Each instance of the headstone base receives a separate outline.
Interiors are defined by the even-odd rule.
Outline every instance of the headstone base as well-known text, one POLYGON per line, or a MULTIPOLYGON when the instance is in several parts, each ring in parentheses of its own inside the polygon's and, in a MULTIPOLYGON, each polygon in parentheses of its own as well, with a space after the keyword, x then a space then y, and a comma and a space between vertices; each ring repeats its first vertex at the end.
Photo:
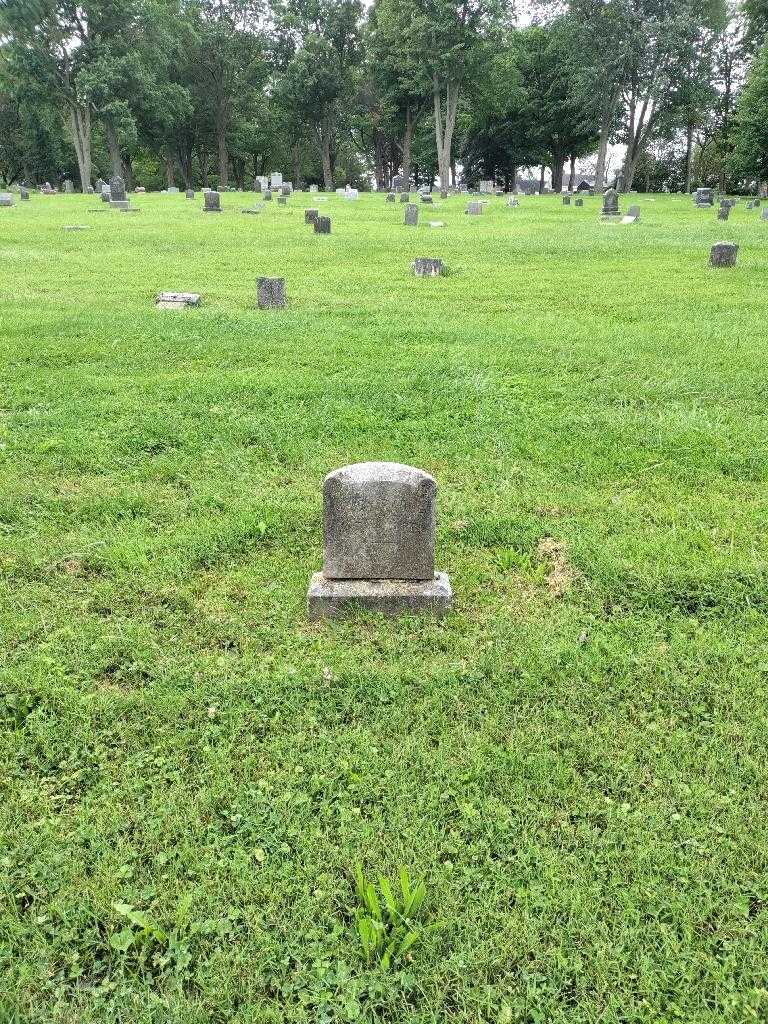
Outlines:
POLYGON ((352 613, 357 608, 366 611, 376 611, 388 616, 412 613, 427 613, 439 616, 446 614, 452 607, 453 593, 448 574, 437 572, 433 580, 419 581, 395 580, 329 580, 319 571, 311 577, 307 598, 308 615, 311 620, 341 618, 352 613))
POLYGON ((116 210, 126 211, 130 209, 130 202, 127 200, 110 200, 110 205, 112 209, 118 209, 116 210))

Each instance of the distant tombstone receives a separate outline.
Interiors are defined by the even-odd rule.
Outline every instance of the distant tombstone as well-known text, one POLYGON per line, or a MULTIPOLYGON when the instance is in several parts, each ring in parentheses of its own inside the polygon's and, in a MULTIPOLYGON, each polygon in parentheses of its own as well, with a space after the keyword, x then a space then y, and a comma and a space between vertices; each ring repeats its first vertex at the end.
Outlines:
POLYGON ((396 199, 396 194, 393 192, 389 192, 386 197, 386 201, 389 203, 395 203, 396 199))
POLYGON ((359 192, 357 188, 352 188, 348 186, 343 191, 344 198, 348 200, 357 200, 359 197, 359 192))
POLYGON ((479 189, 480 193, 485 194, 491 194, 494 190, 494 183, 488 180, 484 180, 479 182, 479 189))
POLYGON ((319 215, 319 211, 316 209, 305 209, 304 214, 305 224, 313 226, 319 215))
POLYGON ((411 265, 414 275, 420 277, 434 277, 443 275, 445 271, 444 265, 442 259, 421 257, 414 260, 411 265))
POLYGON ((410 203, 410 196, 409 192, 401 192, 400 197, 400 203, 410 203))
POLYGON ((271 309, 284 308, 286 305, 285 278, 277 278, 259 277, 257 283, 257 305, 259 309, 271 309))
POLYGON ((406 180, 404 176, 398 174, 393 177, 392 182, 392 187, 395 192, 400 192, 406 190, 406 180))
POLYGON ((30 196, 29 189, 22 185, 19 192, 20 200, 25 201, 29 200, 30 196))
POLYGON ((694 201, 697 207, 709 207, 714 205, 714 191, 712 188, 704 187, 700 187, 695 190, 694 197, 694 201))
POLYGON ((483 204, 478 201, 470 201, 468 204, 465 212, 469 215, 481 215, 483 211, 483 204))
POLYGON ((277 200, 278 204, 278 205, 287 206, 287 196, 283 195, 279 195, 277 200))
POLYGON ((111 199, 111 193, 109 185, 103 185, 101 193, 101 200, 105 203, 109 203, 111 199))
POLYGON ((617 190, 610 188, 605 191, 603 198, 602 217, 609 217, 618 216, 619 212, 618 197, 617 190))
POLYGON ((746 204, 746 210, 750 210, 754 209, 754 202, 749 200, 746 204))
POLYGON ((509 199, 507 204, 509 208, 514 208, 519 207, 520 204, 518 199, 514 196, 509 199))
POLYGON ((765 209, 761 211, 761 219, 764 220, 768 220, 768 208, 765 209))
POLYGON ((718 215, 717 219, 721 221, 726 221, 729 219, 730 211, 730 205, 721 205, 718 211, 718 215))
POLYGON ((221 212, 221 200, 220 193, 216 191, 209 191, 204 194, 204 205, 203 212, 221 212))
POLYGON ((356 607, 392 615, 422 611, 443 614, 452 606, 452 590, 447 574, 435 572, 436 484, 434 478, 420 469, 395 463, 373 462, 346 466, 329 474, 323 484, 324 563, 322 572, 313 574, 308 591, 308 612, 311 619, 342 617, 356 607))
POLYGON ((424 204, 433 204, 433 198, 431 194, 421 194, 421 202, 424 204))
POLYGON ((406 226, 418 226, 419 209, 417 205, 413 204, 409 204, 406 206, 404 222, 406 226))
POLYGON ((187 200, 194 200, 195 198, 195 194, 194 190, 190 188, 185 191, 185 196, 187 200))
POLYGON ((441 190, 440 192, 440 196, 441 200, 447 200, 449 196, 449 194, 447 190, 441 190))
MULTIPOLYGON (((179 189, 179 188, 175 186, 172 186, 168 188, 168 194, 178 194, 180 190, 179 189)), ((141 192, 142 191, 146 191, 145 189, 141 189, 141 192)), ((140 189, 136 189, 137 193, 140 189)))
POLYGON ((318 193, 319 189, 318 185, 314 184, 312 184, 309 188, 309 193, 314 194, 318 193))
POLYGON ((292 185, 289 183, 282 183, 280 187, 282 197, 289 197, 292 193, 292 185))
POLYGON ((103 188, 107 183, 99 177, 95 184, 95 189, 98 194, 102 193, 103 188))
POLYGON ((710 266, 717 268, 725 268, 734 267, 736 263, 739 246, 735 243, 724 241, 715 243, 711 248, 710 253, 710 266))
POLYGON ((269 176, 269 180, 270 188, 274 189, 278 188, 282 185, 283 181, 283 177, 281 172, 272 172, 269 176))
POLYGON ((266 201, 271 201, 273 197, 272 193, 270 189, 267 189, 263 192, 262 197, 263 201, 268 202, 266 201))
POLYGON ((435 229, 444 227, 445 225, 443 221, 429 221, 428 224, 429 227, 435 229))
POLYGON ((180 310, 192 307, 197 307, 200 303, 200 295, 196 293, 162 292, 156 296, 156 308, 161 309, 173 309, 180 310))
POLYGON ((14 198, 12 194, 3 191, 0 195, 0 207, 12 207, 14 204, 14 198))
POLYGON ((123 202, 127 201, 126 189, 124 180, 118 175, 110 179, 110 196, 111 202, 123 202))
POLYGON ((627 215, 633 217, 637 220, 640 218, 640 207, 637 205, 633 205, 628 208, 627 215))
POLYGON ((579 197, 577 197, 574 201, 574 206, 577 207, 583 207, 584 203, 583 198, 579 197))
POLYGON ((260 194, 262 191, 262 178, 258 177, 254 179, 253 186, 253 191, 260 194))
POLYGON ((324 216, 318 216, 314 223, 314 232, 318 233, 331 234, 331 221, 330 217, 324 216))
POLYGON ((562 204, 565 206, 570 206, 571 204, 571 197, 568 195, 563 195, 562 200, 562 204))
POLYGON ((63 185, 65 194, 71 194, 75 191, 73 182, 69 179, 65 179, 63 185))
POLYGON ((753 202, 753 208, 759 208, 761 205, 761 200, 760 198, 756 198, 753 202))

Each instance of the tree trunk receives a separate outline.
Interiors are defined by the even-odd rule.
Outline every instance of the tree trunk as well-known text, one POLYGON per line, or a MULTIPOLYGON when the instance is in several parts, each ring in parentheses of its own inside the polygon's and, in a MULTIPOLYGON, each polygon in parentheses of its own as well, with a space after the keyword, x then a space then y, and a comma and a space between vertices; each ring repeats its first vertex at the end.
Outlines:
POLYGON ((450 174, 452 142, 455 126, 459 94, 459 83, 448 79, 445 84, 445 108, 443 112, 442 91, 439 76, 435 73, 433 77, 433 94, 435 121, 436 144, 438 161, 438 168, 441 189, 448 189, 450 185, 450 174))
POLYGON ((539 189, 539 194, 543 194, 544 189, 545 173, 546 169, 544 164, 542 164, 540 172, 539 189))
POLYGON ((333 191, 334 183, 333 170, 331 156, 331 132, 330 127, 327 123, 323 123, 321 130, 321 150, 324 187, 324 191, 333 191))
POLYGON ((91 124, 89 107, 70 102, 69 110, 70 127, 77 159, 81 183, 81 190, 85 193, 91 181, 91 124))
POLYGON ((200 167, 201 177, 201 185, 203 188, 208 187, 208 173, 209 157, 205 147, 201 145, 198 149, 198 162, 200 167))
POLYGON ((565 158, 558 150, 553 151, 552 178, 552 188, 555 193, 561 193, 563 185, 563 175, 565 158))
POLYGON ((175 161, 173 156, 169 150, 165 150, 163 153, 163 161, 165 166, 166 188, 170 188, 175 187, 174 165, 175 161))
POLYGON ((111 119, 107 117, 104 120, 104 127, 109 157, 111 175, 123 177, 123 164, 119 141, 116 129, 111 119))
POLYGON ((216 132, 217 136, 218 161, 219 179, 219 190, 223 190, 228 187, 229 179, 229 158, 227 140, 226 136, 227 124, 226 114, 220 110, 217 120, 216 132))
POLYGON ((300 190, 302 186, 301 177, 301 148, 299 142, 294 142, 292 146, 293 174, 293 186, 295 190, 300 190))
POLYGON ((574 192, 576 173, 576 159, 575 155, 571 155, 570 159, 569 172, 568 192, 572 194, 574 192))
POLYGON ((686 194, 690 194, 691 191, 693 136, 694 127, 692 123, 688 123, 686 130, 686 144, 685 167, 685 183, 684 190, 686 194))
POLYGON ((600 137, 595 174, 595 191, 602 191, 605 183, 605 166, 611 130, 620 96, 620 92, 617 87, 610 97, 609 101, 604 110, 601 126, 600 137))
POLYGON ((406 109, 406 122, 403 136, 402 151, 402 174, 408 189, 411 173, 411 158, 412 142, 415 129, 415 118, 413 117, 411 104, 407 104, 406 109))

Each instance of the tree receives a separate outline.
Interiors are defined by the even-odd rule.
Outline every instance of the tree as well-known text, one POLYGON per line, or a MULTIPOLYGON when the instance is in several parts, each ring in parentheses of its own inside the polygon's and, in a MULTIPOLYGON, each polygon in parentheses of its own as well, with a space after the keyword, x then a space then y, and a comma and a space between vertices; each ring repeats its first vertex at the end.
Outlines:
POLYGON ((768 180, 768 42, 758 52, 748 77, 747 83, 738 104, 733 132, 734 149, 732 159, 732 166, 736 174, 762 182, 768 180))

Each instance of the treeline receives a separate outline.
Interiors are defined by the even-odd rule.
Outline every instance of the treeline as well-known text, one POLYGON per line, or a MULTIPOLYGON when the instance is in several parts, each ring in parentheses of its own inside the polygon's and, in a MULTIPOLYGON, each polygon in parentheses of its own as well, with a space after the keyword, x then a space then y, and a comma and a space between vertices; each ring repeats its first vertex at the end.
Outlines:
POLYGON ((388 186, 396 172, 420 183, 457 184, 457 166, 470 184, 484 178, 509 186, 522 169, 532 169, 542 184, 548 167, 555 190, 573 182, 576 162, 587 158, 598 189, 619 174, 623 187, 689 189, 699 183, 734 189, 768 177, 768 56, 761 48, 768 22, 768 0, 747 0, 743 7, 716 0, 540 0, 531 25, 517 27, 508 0, 377 0, 370 8, 354 0, 4 0, 0 8, 0 179, 33 183, 78 176, 83 188, 99 175, 121 174, 129 185, 248 187, 254 176, 278 169, 297 184, 388 186), (623 165, 609 167, 615 144, 627 145, 623 165))

